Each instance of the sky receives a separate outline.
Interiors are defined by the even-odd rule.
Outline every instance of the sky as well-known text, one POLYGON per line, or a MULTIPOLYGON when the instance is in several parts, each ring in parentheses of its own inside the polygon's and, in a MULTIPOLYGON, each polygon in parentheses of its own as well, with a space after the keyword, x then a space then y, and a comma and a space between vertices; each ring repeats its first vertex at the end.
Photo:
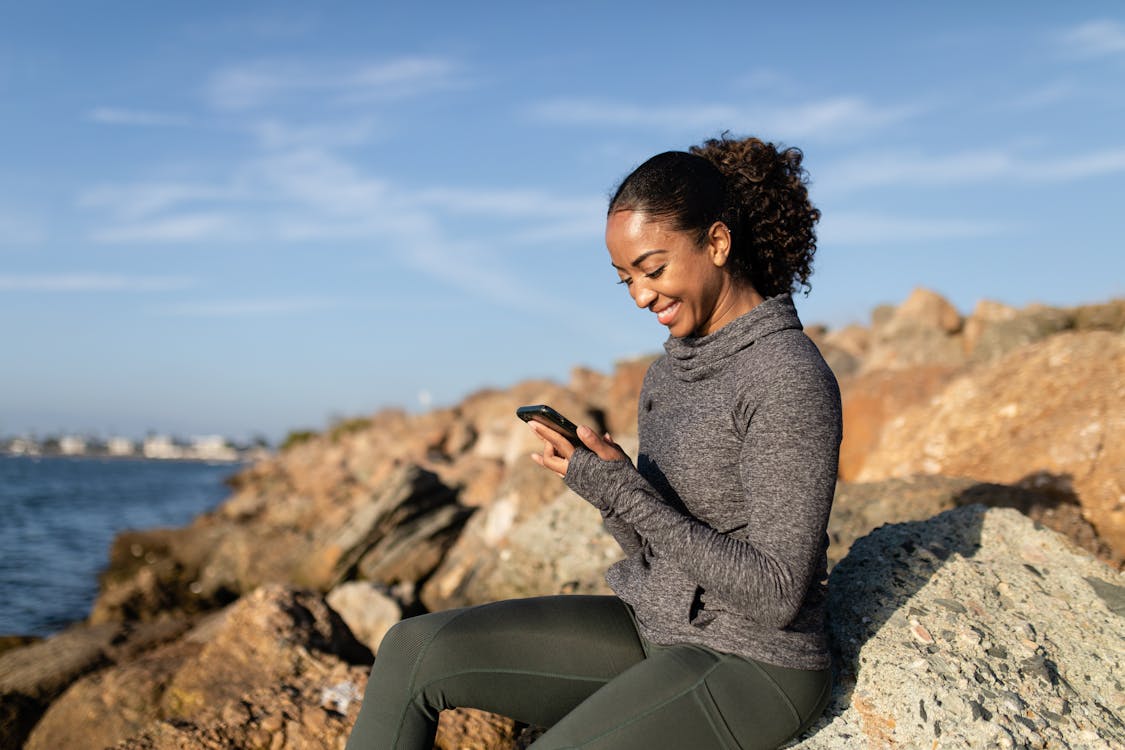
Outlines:
POLYGON ((394 405, 416 410, 455 403, 473 391, 538 376, 564 382, 577 364, 608 372, 619 359, 659 351, 667 332, 620 287, 603 244, 605 201, 619 181, 647 157, 728 132, 802 148, 813 201, 823 213, 811 292, 795 299, 805 324, 866 324, 875 305, 900 303, 919 285, 940 292, 966 314, 983 298, 1017 306, 1097 303, 1125 294, 1125 10, 1119 2, 875 3, 593 3, 26 3, 0 2, 0 435, 59 433, 281 436, 394 405))

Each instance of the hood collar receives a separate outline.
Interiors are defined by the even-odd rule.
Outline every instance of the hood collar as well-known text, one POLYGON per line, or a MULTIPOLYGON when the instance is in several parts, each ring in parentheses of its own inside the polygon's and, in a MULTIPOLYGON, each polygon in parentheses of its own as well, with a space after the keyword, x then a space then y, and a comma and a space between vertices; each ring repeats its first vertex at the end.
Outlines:
POLYGON ((766 299, 750 311, 710 334, 700 337, 688 336, 680 338, 669 337, 664 346, 672 372, 679 380, 692 381, 704 379, 717 369, 727 358, 736 354, 764 337, 782 330, 802 328, 790 295, 779 295, 766 299))

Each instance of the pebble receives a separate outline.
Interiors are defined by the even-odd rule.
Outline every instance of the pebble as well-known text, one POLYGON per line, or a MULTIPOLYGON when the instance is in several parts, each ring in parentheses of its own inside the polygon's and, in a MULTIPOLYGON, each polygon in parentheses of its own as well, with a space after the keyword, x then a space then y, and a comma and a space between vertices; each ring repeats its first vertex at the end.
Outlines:
POLYGON ((927 629, 922 625, 915 618, 911 618, 910 623, 910 630, 915 639, 924 644, 934 644, 934 639, 927 629))

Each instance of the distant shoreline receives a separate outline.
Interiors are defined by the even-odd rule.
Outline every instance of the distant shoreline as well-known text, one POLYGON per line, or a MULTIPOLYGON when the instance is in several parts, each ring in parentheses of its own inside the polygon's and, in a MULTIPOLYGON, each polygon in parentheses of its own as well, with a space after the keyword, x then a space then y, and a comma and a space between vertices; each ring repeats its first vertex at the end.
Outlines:
POLYGON ((194 463, 231 465, 252 463, 257 459, 249 457, 244 457, 233 459, 204 458, 196 457, 178 457, 160 458, 148 457, 141 455, 85 454, 39 453, 34 454, 9 452, 0 450, 0 458, 15 458, 36 460, 45 459, 116 461, 129 461, 149 463, 194 463))

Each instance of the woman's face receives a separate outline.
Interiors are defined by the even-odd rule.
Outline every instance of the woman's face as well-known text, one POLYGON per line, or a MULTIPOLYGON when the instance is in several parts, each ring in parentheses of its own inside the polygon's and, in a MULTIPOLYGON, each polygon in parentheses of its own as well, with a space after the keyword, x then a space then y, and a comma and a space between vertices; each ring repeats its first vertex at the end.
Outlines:
POLYGON ((626 210, 613 213, 607 218, 606 243, 613 265, 637 306, 655 313, 659 322, 667 327, 672 336, 706 335, 713 332, 746 311, 739 303, 731 277, 725 266, 730 247, 730 231, 721 223, 713 224, 703 247, 697 245, 692 234, 674 229, 664 220, 650 218, 643 212, 626 210))

